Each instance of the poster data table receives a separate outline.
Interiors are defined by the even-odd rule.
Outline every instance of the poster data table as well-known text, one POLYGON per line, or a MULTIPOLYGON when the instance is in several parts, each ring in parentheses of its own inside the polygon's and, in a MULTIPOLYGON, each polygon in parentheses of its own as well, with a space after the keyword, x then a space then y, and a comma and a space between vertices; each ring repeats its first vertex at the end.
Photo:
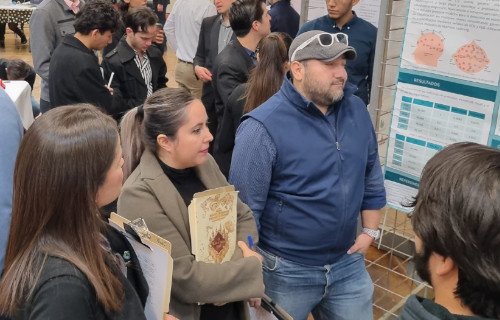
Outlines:
POLYGON ((500 114, 499 109, 500 47, 490 39, 500 38, 500 8, 497 0, 468 0, 463 2, 444 0, 411 0, 405 32, 402 56, 395 93, 385 172, 385 181, 389 205, 403 211, 408 211, 404 206, 416 195, 422 170, 429 159, 449 144, 465 141, 469 141, 500 148, 500 114))

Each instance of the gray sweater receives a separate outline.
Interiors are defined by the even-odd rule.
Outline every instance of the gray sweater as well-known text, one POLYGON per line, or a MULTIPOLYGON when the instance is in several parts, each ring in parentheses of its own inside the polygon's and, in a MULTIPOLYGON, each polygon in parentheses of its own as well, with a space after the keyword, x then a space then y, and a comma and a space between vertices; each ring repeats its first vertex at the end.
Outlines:
MULTIPOLYGON (((62 40, 65 35, 75 33, 74 25, 75 15, 71 9, 65 4, 64 0, 43 0, 34 11, 30 21, 30 44, 32 53, 34 68, 37 74, 42 78, 41 87, 41 100, 50 101, 49 94, 49 70, 50 60, 53 52, 57 46, 62 40)), ((84 0, 80 0, 80 9, 84 4, 84 0)))

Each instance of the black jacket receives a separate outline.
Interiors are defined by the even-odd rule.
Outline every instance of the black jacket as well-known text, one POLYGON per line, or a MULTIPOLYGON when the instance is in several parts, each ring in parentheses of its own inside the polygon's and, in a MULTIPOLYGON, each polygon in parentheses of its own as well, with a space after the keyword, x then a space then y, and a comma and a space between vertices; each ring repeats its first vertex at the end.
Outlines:
POLYGON ((218 125, 214 141, 214 157, 221 170, 226 176, 228 175, 231 156, 232 152, 227 156, 218 151, 220 141, 224 139, 231 139, 231 137, 224 137, 224 132, 221 132, 221 126, 228 102, 230 96, 237 86, 247 82, 249 73, 254 66, 254 62, 245 49, 236 38, 228 44, 216 58, 213 69, 212 82, 215 98, 215 108, 218 125))
POLYGON ((78 103, 90 103, 102 108, 107 109, 111 107, 112 101, 112 96, 105 86, 106 84, 101 72, 97 57, 94 52, 72 35, 67 35, 57 47, 54 51, 51 59, 49 71, 49 88, 51 108, 66 105, 78 103))
MULTIPOLYGON (((218 43, 220 24, 221 26, 220 15, 214 15, 203 19, 201 26, 198 45, 196 54, 193 60, 193 67, 198 66, 205 67, 213 73, 213 66, 218 53, 218 43)), ((202 97, 201 99, 207 111, 209 118, 209 127, 211 132, 215 135, 217 126, 217 120, 215 110, 215 100, 213 88, 211 82, 205 82, 203 85, 202 97)), ((235 38, 234 33, 233 35, 233 41, 235 38)))
POLYGON ((214 147, 214 156, 219 166, 222 173, 228 178, 232 155, 235 144, 235 139, 236 131, 240 123, 243 114, 243 110, 246 100, 243 96, 249 83, 245 83, 237 86, 228 98, 228 102, 224 112, 223 117, 218 129, 217 143, 214 147))
MULTIPOLYGON (((143 103, 147 96, 147 86, 135 61, 135 51, 129 46, 125 37, 121 39, 116 48, 106 55, 102 63, 104 71, 105 78, 109 79, 112 72, 114 72, 113 80, 111 85, 113 89, 113 102, 111 106, 105 110, 117 120, 119 120, 125 112, 143 103)), ((166 75, 167 70, 165 62, 163 59, 163 53, 156 46, 151 46, 146 52, 149 59, 152 71, 152 80, 153 92, 159 89, 166 87, 167 80, 166 75)))
MULTIPOLYGON (((214 15, 203 19, 201 26, 196 54, 193 60, 193 66, 202 66, 212 71, 212 67, 218 52, 218 41, 220 25, 219 18, 220 20, 220 15, 214 15)), ((208 109, 206 102, 212 101, 211 105, 213 108, 213 90, 210 82, 204 83, 202 101, 208 109), (211 101, 204 98, 211 98, 211 101)))
POLYGON ((122 254, 124 249, 128 250, 131 256, 130 266, 127 270, 128 281, 116 266, 116 273, 123 285, 124 297, 121 310, 116 313, 106 312, 96 297, 95 291, 85 275, 74 265, 66 260, 52 256, 48 257, 41 271, 40 277, 29 301, 25 303, 14 319, 73 319, 77 320, 96 319, 124 319, 145 320, 144 307, 148 293, 147 284, 142 274, 141 268, 132 247, 122 234, 108 226, 106 236, 114 253, 122 254))
POLYGON ((271 17, 271 32, 285 32, 293 38, 295 38, 299 29, 300 20, 300 16, 290 4, 291 3, 285 0, 281 0, 271 5, 271 9, 269 10, 269 14, 271 17))
POLYGON ((214 60, 212 84, 214 91, 216 112, 219 122, 222 120, 224 109, 227 104, 229 97, 235 88, 239 85, 247 82, 249 73, 254 66, 254 61, 248 54, 246 50, 236 38, 228 44, 214 60))

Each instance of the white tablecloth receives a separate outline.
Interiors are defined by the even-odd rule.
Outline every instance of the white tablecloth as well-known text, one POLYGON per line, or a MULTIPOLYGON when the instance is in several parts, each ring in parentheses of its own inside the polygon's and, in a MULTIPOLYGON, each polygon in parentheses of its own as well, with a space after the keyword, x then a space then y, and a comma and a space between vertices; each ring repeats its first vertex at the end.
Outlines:
POLYGON ((12 100, 16 106, 21 118, 24 128, 28 129, 30 125, 34 122, 31 99, 31 88, 27 81, 3 81, 6 87, 5 91, 12 100))

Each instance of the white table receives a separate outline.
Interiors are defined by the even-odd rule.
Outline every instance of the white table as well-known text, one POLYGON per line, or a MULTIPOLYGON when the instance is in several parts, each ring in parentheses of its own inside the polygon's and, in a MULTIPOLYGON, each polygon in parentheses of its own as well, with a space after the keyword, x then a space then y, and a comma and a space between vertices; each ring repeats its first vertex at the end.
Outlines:
POLYGON ((32 109, 31 94, 31 88, 27 81, 4 81, 5 86, 6 86, 5 90, 7 94, 15 104, 18 111, 20 115, 23 125, 23 127, 27 130, 34 120, 32 109))

